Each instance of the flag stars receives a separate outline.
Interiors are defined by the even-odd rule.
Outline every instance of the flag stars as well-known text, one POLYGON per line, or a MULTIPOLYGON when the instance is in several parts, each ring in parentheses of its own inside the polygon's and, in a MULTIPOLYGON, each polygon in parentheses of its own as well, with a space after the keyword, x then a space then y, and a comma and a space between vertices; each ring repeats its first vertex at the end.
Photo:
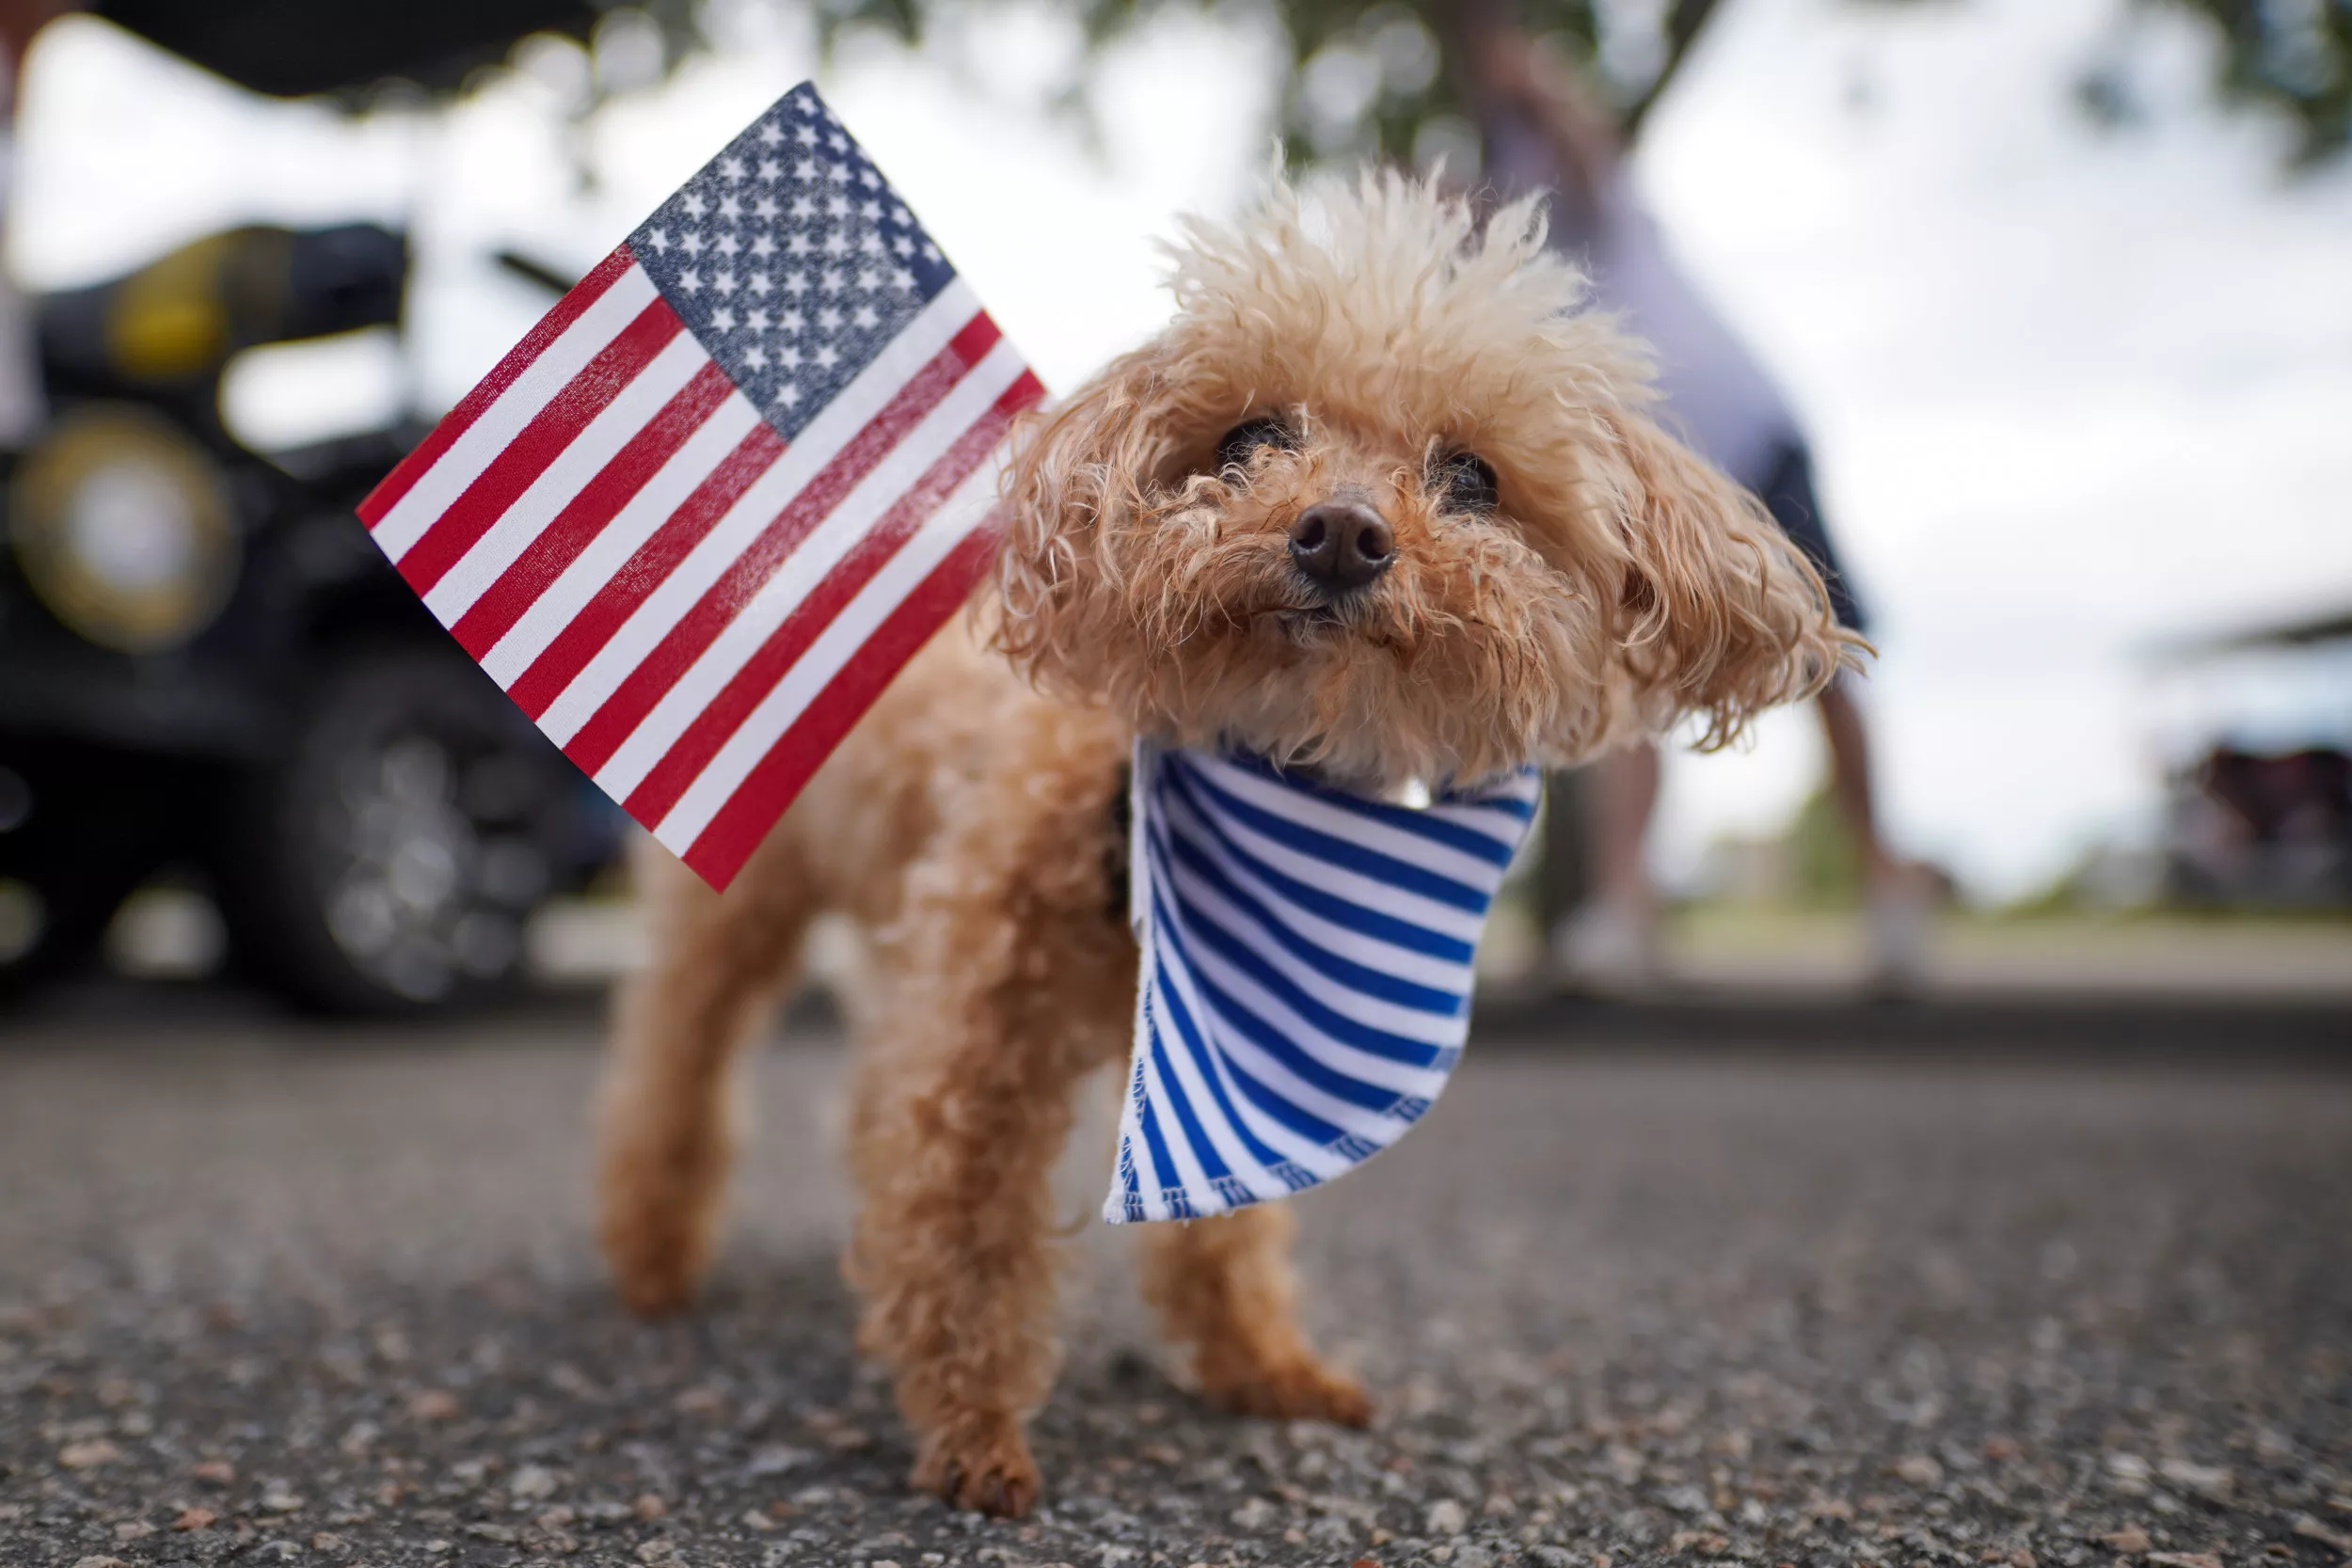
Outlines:
POLYGON ((731 257, 739 253, 740 246, 735 236, 731 234, 722 234, 715 243, 714 248, 719 255, 731 257))
POLYGON ((698 219, 706 215, 708 209, 700 193, 689 190, 680 198, 680 210, 689 217, 698 219))
POLYGON ((837 293, 843 286, 845 280, 840 269, 827 268, 819 275, 818 285, 821 292, 829 293, 837 293))
POLYGON ((827 134, 825 141, 835 152, 848 152, 849 143, 845 135, 838 132, 827 134))
POLYGON ((706 247, 706 243, 700 234, 690 230, 683 235, 680 241, 680 246, 689 257, 699 257, 706 247))
MULTIPOLYGON (((814 148, 818 145, 818 132, 814 126, 804 125, 796 128, 794 135, 797 141, 802 147, 814 148)), ((803 168, 808 166, 804 162, 803 168)))
POLYGON ((773 121, 768 121, 761 124, 758 130, 758 137, 762 145, 772 148, 780 145, 784 139, 784 133, 773 121))
POLYGON ((902 235, 896 238, 891 244, 891 250, 902 259, 912 257, 914 251, 914 244, 911 238, 902 235))
POLYGON ((861 204, 859 210, 860 215, 870 221, 879 221, 882 214, 882 205, 877 201, 867 200, 861 204))
POLYGON ((820 331, 831 332, 838 329, 842 322, 841 312, 829 307, 818 310, 817 317, 817 324, 820 331))
POLYGON ((850 204, 846 198, 837 195, 826 199, 825 208, 827 214, 836 219, 848 217, 852 210, 850 204))
POLYGON ((890 282, 895 288, 904 291, 913 289, 915 281, 913 273, 904 267, 893 268, 890 274, 890 282))
POLYGON ((721 178, 731 182, 742 179, 746 171, 742 161, 739 156, 729 155, 721 159, 718 166, 721 178))
POLYGON ((829 345, 818 347, 813 356, 814 364, 820 370, 830 370, 837 364, 840 356, 837 351, 829 345))
POLYGON ((747 311, 745 318, 745 325, 754 331, 765 331, 771 326, 771 321, 766 309, 755 307, 747 311))
POLYGON ((787 237, 786 246, 787 253, 794 256, 807 256, 814 253, 814 249, 805 234, 796 231, 787 237))
POLYGON ((647 231, 647 244, 659 254, 666 254, 672 245, 667 231, 658 229, 647 231))
POLYGON ((771 291, 772 284, 770 276, 763 272, 754 272, 747 276, 745 286, 755 296, 765 297, 771 291))
POLYGON ((867 268, 860 272, 856 280, 858 288, 868 293, 878 290, 882 283, 882 276, 877 269, 867 268))
POLYGON ((815 180, 820 172, 820 166, 815 159, 802 158, 795 166, 795 176, 802 180, 815 180))
POLYGON ((787 382, 781 386, 776 392, 774 400, 777 404, 788 409, 797 406, 801 400, 802 394, 796 386, 787 382))
MULTIPOLYGON (((799 333, 803 329, 806 324, 804 316, 799 310, 787 308, 779 312, 777 323, 779 329, 790 333, 799 333)), ((797 356, 797 350, 787 351, 797 356)))
POLYGON ((784 292, 790 296, 797 297, 807 292, 808 284, 805 275, 796 271, 786 273, 782 285, 784 292))
POLYGON ((731 331, 737 325, 737 317, 732 309, 722 305, 711 313, 711 324, 720 331, 731 331))
POLYGON ((755 258, 763 259, 774 255, 776 246, 771 236, 763 234, 755 237, 749 248, 750 255, 755 258))
POLYGON ((880 256, 884 252, 882 239, 876 234, 868 232, 860 239, 857 248, 861 254, 871 256, 880 256))
POLYGON ((721 221, 731 221, 739 219, 743 215, 740 202, 734 194, 726 194, 720 198, 717 208, 717 218, 721 221))
POLYGON ((721 272, 715 274, 712 280, 712 288, 723 296, 732 296, 738 286, 738 279, 730 273, 721 272))
POLYGON ((754 215, 760 220, 773 220, 778 216, 780 210, 776 201, 771 196, 763 195, 756 199, 754 208, 754 215))
POLYGON ((821 247, 828 256, 840 257, 848 255, 850 247, 846 234, 836 231, 827 235, 821 247))
POLYGON ((869 167, 860 170, 859 182, 869 190, 880 189, 882 182, 877 171, 869 167))
POLYGON ((754 371, 764 371, 770 362, 770 356, 764 348, 755 343, 745 349, 742 356, 747 366, 754 371))
POLYGON ((690 294, 697 293, 704 286, 701 276, 696 269, 690 268, 685 270, 679 275, 677 286, 684 292, 690 294))
POLYGON ((852 314, 851 320, 853 325, 861 328, 870 329, 879 325, 881 318, 876 310, 869 305, 860 305, 852 314))

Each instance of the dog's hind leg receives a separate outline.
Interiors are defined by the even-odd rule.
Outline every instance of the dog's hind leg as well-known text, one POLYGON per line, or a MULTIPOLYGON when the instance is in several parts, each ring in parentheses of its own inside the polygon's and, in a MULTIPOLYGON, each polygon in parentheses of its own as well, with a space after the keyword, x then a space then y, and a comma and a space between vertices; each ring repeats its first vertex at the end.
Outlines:
POLYGON ((1141 1286, 1169 1338, 1190 1352, 1193 1372, 1203 1396, 1229 1410, 1284 1418, 1319 1418, 1358 1426, 1370 1420, 1371 1405, 1357 1384, 1325 1366, 1309 1348, 1295 1319, 1295 1290, 1287 1256, 1295 1223, 1285 1208, 1263 1204, 1203 1221, 1147 1225, 1141 1286))
POLYGON ((793 974, 801 942, 817 903, 788 840, 771 837, 723 897, 649 839, 635 857, 640 900, 652 924, 653 950, 647 967, 626 984, 618 1002, 598 1106, 599 1238, 621 1296, 633 1310, 652 1316, 687 1307, 711 1256, 736 1136, 731 1091, 732 1066, 793 974))

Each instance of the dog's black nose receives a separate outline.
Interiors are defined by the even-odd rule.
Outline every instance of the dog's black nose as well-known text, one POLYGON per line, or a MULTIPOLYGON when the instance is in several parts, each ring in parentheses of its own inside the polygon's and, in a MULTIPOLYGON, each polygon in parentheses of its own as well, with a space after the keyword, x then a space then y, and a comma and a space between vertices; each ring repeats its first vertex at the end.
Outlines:
POLYGON ((1383 574, 1394 561, 1394 540, 1390 525, 1372 506, 1357 499, 1332 499, 1309 507, 1297 516, 1290 531, 1290 553, 1298 570, 1318 586, 1329 592, 1343 593, 1366 586, 1383 574))

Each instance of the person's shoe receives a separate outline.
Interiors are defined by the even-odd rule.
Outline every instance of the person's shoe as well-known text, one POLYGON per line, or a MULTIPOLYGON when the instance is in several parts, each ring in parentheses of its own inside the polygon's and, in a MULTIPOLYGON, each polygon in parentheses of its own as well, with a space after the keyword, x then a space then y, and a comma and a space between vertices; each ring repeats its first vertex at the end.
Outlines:
POLYGON ((1617 998, 1644 995, 1660 989, 1666 977, 1656 920, 1615 900, 1600 899, 1585 905, 1555 930, 1551 943, 1553 981, 1560 990, 1617 998))
POLYGON ((1901 866, 1893 874, 1878 879, 1869 891, 1867 902, 1867 922, 1871 958, 1870 989, 1875 995, 1895 998, 1914 997, 1927 990, 1931 979, 1931 952, 1936 900, 1930 877, 1918 866, 1901 866))

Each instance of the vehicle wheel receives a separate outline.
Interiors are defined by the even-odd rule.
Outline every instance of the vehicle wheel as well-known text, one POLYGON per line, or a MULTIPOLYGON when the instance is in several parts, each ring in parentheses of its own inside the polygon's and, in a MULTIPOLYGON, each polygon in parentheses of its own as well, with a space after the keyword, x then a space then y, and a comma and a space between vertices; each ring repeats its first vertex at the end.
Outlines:
POLYGON ((501 998, 521 983, 525 923, 556 886, 580 792, 580 775, 478 668, 457 657, 421 648, 372 652, 336 667, 313 689, 297 742, 280 765, 252 779, 235 813, 238 827, 215 871, 234 955, 246 970, 298 1005, 337 1014, 395 1017, 457 1009, 501 998))
POLYGON ((193 803, 204 799, 200 783, 166 764, 67 743, 10 737, 0 742, 0 999, 13 998, 92 966, 111 919, 124 898, 162 863, 193 803))

